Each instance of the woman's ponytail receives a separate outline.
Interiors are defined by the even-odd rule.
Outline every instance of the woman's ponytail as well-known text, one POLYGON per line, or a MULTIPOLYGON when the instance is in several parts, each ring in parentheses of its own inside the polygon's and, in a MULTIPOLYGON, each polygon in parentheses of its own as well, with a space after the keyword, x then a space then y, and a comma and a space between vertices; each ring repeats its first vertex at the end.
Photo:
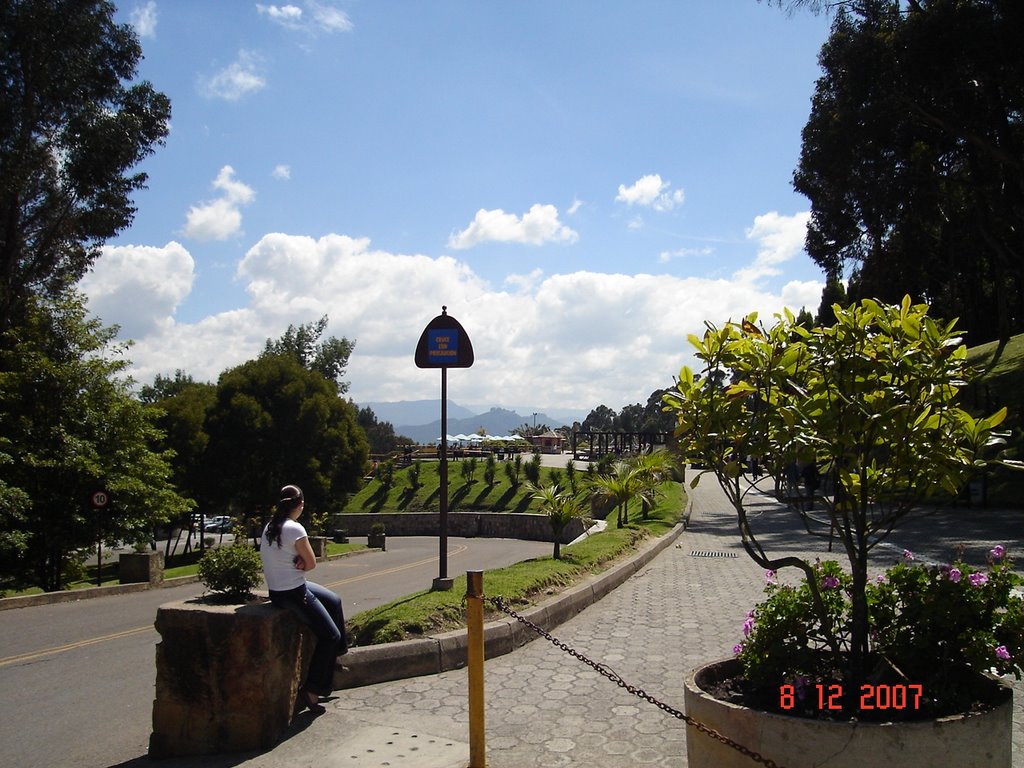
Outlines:
POLYGON ((266 536, 269 543, 281 546, 281 533, 284 522, 295 508, 305 500, 300 487, 293 485, 285 485, 280 492, 280 497, 276 504, 274 513, 267 527, 266 536))

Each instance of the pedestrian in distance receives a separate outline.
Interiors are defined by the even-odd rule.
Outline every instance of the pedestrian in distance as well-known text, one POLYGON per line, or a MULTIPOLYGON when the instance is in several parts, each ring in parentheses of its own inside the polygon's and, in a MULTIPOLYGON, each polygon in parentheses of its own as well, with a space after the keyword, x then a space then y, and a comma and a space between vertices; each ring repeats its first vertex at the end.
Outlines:
POLYGON ((317 563, 306 530, 298 521, 304 508, 304 495, 296 485, 287 485, 281 489, 274 514, 262 533, 260 555, 271 602, 276 606, 289 609, 315 633, 317 641, 307 675, 296 701, 296 712, 307 708, 317 714, 325 711, 319 700, 321 696, 329 696, 333 690, 333 677, 337 657, 348 652, 341 598, 330 590, 306 579, 306 573, 314 569, 317 563))
POLYGON ((817 491, 820 485, 820 478, 817 466, 813 457, 803 468, 801 472, 808 499, 806 510, 813 510, 814 506, 814 499, 817 491))

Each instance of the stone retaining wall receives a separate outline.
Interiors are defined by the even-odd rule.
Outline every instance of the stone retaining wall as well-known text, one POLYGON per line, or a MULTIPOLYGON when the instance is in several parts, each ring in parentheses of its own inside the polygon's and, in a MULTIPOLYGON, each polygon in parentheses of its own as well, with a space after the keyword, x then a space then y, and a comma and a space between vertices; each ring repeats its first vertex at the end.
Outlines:
MULTIPOLYGON (((453 512, 448 514, 448 535, 458 537, 508 538, 537 541, 553 541, 551 526, 546 516, 522 513, 485 513, 453 512)), ((347 513, 331 515, 329 528, 333 531, 344 530, 348 536, 367 536, 375 523, 384 523, 387 536, 432 536, 438 534, 439 513, 347 513)), ((585 531, 582 523, 577 520, 571 522, 562 533, 561 544, 569 543, 585 531)))

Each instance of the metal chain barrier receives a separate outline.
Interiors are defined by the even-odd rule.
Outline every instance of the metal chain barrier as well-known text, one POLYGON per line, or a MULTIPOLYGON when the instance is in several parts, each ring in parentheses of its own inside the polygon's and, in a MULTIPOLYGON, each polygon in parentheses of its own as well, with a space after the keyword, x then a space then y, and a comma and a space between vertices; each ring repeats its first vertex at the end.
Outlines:
POLYGON ((693 727, 710 737, 734 749, 768 768, 783 768, 772 760, 736 742, 704 724, 688 716, 684 713, 660 701, 639 687, 632 686, 605 665, 594 661, 553 636, 545 630, 520 614, 506 604, 503 597, 498 596, 485 598, 499 610, 518 621, 562 650, 590 667, 631 694, 654 705, 665 712, 693 727))

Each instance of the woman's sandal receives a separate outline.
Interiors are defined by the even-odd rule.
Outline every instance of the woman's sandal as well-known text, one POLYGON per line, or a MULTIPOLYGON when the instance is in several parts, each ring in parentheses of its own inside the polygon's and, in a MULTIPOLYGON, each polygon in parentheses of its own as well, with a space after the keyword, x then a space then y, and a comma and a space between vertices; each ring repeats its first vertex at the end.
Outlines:
POLYGON ((319 696, 313 692, 306 689, 301 689, 297 695, 294 714, 298 714, 308 708, 313 714, 321 714, 325 712, 325 707, 319 703, 319 696))

